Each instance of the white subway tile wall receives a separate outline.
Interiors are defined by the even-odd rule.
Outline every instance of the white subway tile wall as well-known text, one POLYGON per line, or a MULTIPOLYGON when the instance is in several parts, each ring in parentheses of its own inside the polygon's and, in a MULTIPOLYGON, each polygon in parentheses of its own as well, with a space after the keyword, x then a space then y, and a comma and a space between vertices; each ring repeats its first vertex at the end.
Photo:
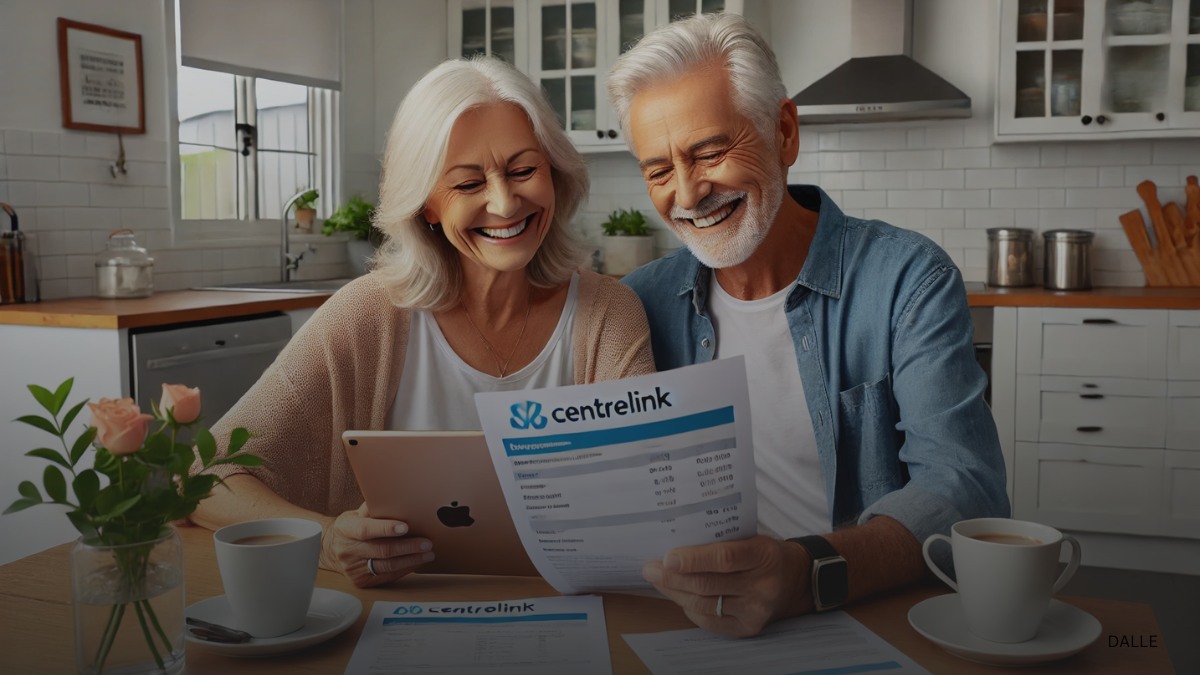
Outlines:
MULTIPOLYGON (((104 249, 109 233, 126 227, 134 231, 136 240, 155 258, 155 290, 175 290, 204 285, 278 281, 278 246, 189 243, 186 247, 175 247, 169 217, 167 146, 161 141, 126 136, 123 140, 126 154, 126 174, 114 178, 109 168, 120 152, 115 135, 77 132, 33 132, 16 129, 0 130, 0 200, 11 204, 18 214, 21 228, 29 234, 38 255, 39 290, 43 299, 94 295, 94 255, 104 249)), ((344 242, 303 236, 293 238, 292 249, 297 252, 312 244, 318 251, 307 253, 296 276, 301 280, 343 277, 349 272, 344 242)), ((0 216, 0 228, 8 229, 7 217, 0 216)))
MULTIPOLYGON (((1183 186, 1188 175, 1200 175, 1200 140, 1083 142, 991 145, 990 125, 984 121, 954 122, 904 128, 844 129, 813 127, 802 130, 800 157, 787 176, 790 183, 814 183, 823 187, 848 215, 878 219, 922 233, 944 248, 970 282, 986 280, 986 227, 1023 227, 1040 231, 1068 228, 1095 231, 1094 283, 1102 286, 1143 286, 1142 271, 1117 218, 1126 211, 1145 208, 1134 187, 1147 178, 1158 184, 1160 201, 1185 202, 1183 186)), ((591 242, 599 244, 599 226, 615 208, 637 208, 651 221, 660 255, 682 245, 656 213, 632 156, 620 153, 587 156, 592 180, 591 196, 578 219, 591 242)))

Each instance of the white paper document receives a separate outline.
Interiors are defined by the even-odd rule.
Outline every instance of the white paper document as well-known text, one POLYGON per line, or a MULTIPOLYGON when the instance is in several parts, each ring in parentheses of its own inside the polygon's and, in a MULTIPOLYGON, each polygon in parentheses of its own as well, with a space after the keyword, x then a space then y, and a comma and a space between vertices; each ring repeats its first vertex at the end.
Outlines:
POLYGON ((412 675, 555 675, 576 672, 582 675, 612 675, 602 597, 583 596, 473 602, 375 602, 344 675, 391 675, 397 673, 412 675))
POLYGON ((656 633, 622 635, 625 640, 654 675, 724 675, 728 673, 743 675, 849 675, 861 673, 879 673, 883 675, 929 675, 928 671, 844 612, 839 611, 784 620, 770 625, 754 638, 737 639, 712 633, 699 628, 656 633))
POLYGON ((757 500, 745 360, 737 357, 635 378, 550 389, 476 394, 476 404, 492 458, 517 531, 540 574, 560 593, 653 590, 640 573, 646 561, 661 559, 671 548, 745 538, 757 534, 757 500))

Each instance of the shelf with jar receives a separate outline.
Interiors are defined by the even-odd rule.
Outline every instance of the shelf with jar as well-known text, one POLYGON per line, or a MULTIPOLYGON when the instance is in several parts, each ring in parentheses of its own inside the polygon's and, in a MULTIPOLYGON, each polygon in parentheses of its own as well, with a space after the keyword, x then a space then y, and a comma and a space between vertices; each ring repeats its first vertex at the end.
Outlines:
POLYGON ((1200 0, 1000 0, 1000 32, 995 124, 996 141, 1096 139, 1200 136, 1200 0))

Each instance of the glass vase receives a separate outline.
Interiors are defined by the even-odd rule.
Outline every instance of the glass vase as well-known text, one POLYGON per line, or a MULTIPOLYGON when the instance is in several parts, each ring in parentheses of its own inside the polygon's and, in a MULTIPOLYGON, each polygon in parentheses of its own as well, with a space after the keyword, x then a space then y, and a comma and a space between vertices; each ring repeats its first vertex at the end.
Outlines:
POLYGON ((70 552, 75 626, 77 672, 81 675, 106 675, 180 673, 185 664, 183 549, 181 539, 173 527, 167 525, 156 540, 134 544, 107 545, 95 539, 79 538, 70 552))

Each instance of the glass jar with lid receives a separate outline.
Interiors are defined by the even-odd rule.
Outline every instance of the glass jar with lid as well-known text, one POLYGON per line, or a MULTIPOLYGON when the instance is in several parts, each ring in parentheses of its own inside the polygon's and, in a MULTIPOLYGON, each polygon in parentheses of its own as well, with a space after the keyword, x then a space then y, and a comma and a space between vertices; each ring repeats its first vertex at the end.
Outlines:
POLYGON ((98 254, 95 263, 97 296, 107 298, 138 298, 151 296, 153 289, 153 258, 134 241, 134 232, 128 228, 112 232, 109 236, 106 249, 98 254))

